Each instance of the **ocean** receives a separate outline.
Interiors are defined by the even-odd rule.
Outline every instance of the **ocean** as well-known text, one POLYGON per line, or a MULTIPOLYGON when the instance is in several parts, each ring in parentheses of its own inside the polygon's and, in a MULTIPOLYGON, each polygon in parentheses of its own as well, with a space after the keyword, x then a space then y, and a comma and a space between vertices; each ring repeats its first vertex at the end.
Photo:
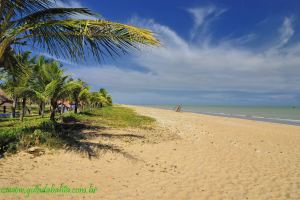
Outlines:
MULTIPOLYGON (((215 106, 193 105, 182 105, 182 111, 186 112, 190 112, 204 114, 222 116, 227 117, 231 117, 247 119, 260 121, 264 121, 278 123, 294 125, 300 125, 300 107, 291 107, 293 106, 288 107, 254 106, 215 106)), ((146 106, 167 109, 175 109, 176 105, 144 105, 146 106)))

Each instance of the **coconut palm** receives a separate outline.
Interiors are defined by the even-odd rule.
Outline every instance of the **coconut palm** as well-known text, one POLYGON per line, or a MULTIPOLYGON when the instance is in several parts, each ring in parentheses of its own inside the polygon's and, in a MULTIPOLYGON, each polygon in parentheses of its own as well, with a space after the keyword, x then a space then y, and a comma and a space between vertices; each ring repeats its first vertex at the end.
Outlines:
POLYGON ((107 55, 111 56, 118 55, 125 53, 130 49, 138 47, 138 44, 153 45, 159 45, 159 42, 149 30, 143 29, 128 25, 112 22, 99 18, 99 16, 86 8, 65 8, 57 7, 54 0, 0 0, 0 66, 7 68, 19 66, 23 66, 19 63, 15 65, 10 64, 17 61, 14 56, 16 49, 20 46, 34 47, 47 52, 52 55, 57 57, 71 59, 75 61, 82 60, 91 55, 98 60, 100 60, 107 55), (90 17, 94 19, 86 19, 90 17))
POLYGON ((32 73, 32 68, 33 62, 31 58, 30 60, 30 52, 26 52, 17 54, 14 59, 19 63, 21 63, 23 67, 22 69, 23 75, 19 77, 19 71, 14 68, 8 68, 3 75, 5 78, 4 84, 2 86, 5 91, 11 96, 13 100, 12 113, 12 117, 16 117, 16 103, 17 105, 19 99, 23 100, 22 101, 22 109, 21 113, 20 118, 23 122, 23 120, 25 114, 26 106, 26 102, 27 98, 31 97, 35 94, 33 92, 29 87, 29 80, 32 73))
POLYGON ((85 99, 88 94, 87 92, 89 88, 88 87, 86 83, 79 79, 79 80, 74 81, 70 81, 71 94, 71 98, 74 102, 74 113, 78 113, 78 106, 81 100, 85 99))
POLYGON ((111 94, 110 96, 106 89, 102 88, 99 90, 100 95, 102 95, 105 100, 103 103, 107 105, 112 105, 112 99, 111 94))
POLYGON ((48 98, 46 94, 46 88, 49 83, 53 80, 53 76, 54 76, 58 73, 59 69, 59 63, 57 62, 54 63, 53 60, 46 60, 44 56, 40 56, 35 58, 35 63, 33 71, 34 71, 32 78, 31 76, 30 84, 31 88, 35 91, 36 98, 38 102, 39 106, 39 115, 44 116, 45 109, 45 105, 48 100, 48 98))
POLYGON ((36 59, 36 64, 34 69, 35 73, 31 80, 30 84, 31 88, 35 93, 35 97, 37 98, 40 103, 40 111, 42 116, 44 115, 45 103, 50 100, 51 108, 51 117, 50 115, 51 120, 55 120, 55 113, 58 105, 57 101, 68 97, 73 86, 67 80, 69 77, 64 75, 64 72, 59 62, 52 60, 46 60, 41 56, 36 59))
POLYGON ((24 67, 23 69, 25 73, 23 73, 23 75, 18 77, 17 82, 18 84, 16 88, 15 87, 16 95, 17 95, 21 98, 22 104, 22 109, 20 114, 20 118, 22 122, 23 121, 26 111, 26 101, 30 98, 34 97, 35 93, 34 92, 30 87, 30 79, 32 75, 33 69, 33 59, 30 58, 30 56, 31 52, 27 52, 29 51, 26 52, 21 54, 22 53, 17 54, 16 58, 24 67))
POLYGON ((12 115, 10 115, 14 118, 16 115, 16 106, 18 102, 18 97, 16 93, 16 88, 17 88, 19 84, 18 77, 22 77, 20 75, 20 70, 17 68, 11 66, 17 66, 18 61, 16 58, 16 54, 15 56, 14 54, 13 59, 9 60, 9 65, 7 65, 11 67, 7 67, 6 70, 2 70, 1 74, 2 76, 2 82, 1 86, 4 91, 9 95, 13 102, 12 105, 12 115))
POLYGON ((111 95, 108 95, 106 99, 107 99, 108 105, 111 106, 113 104, 111 95))
POLYGON ((90 90, 90 86, 85 87, 82 91, 81 91, 79 95, 79 99, 81 104, 81 110, 84 110, 84 106, 90 102, 91 95, 90 90))
POLYGON ((100 95, 101 93, 103 97, 106 98, 107 98, 108 94, 107 90, 105 88, 101 88, 99 91, 100 95))
POLYGON ((50 118, 51 120, 55 120, 55 116, 56 110, 58 106, 58 101, 61 99, 65 99, 70 91, 70 88, 67 82, 67 80, 68 76, 66 76, 60 75, 62 76, 58 77, 52 81, 48 86, 47 84, 46 92, 48 97, 49 97, 51 105, 51 113, 50 118))
POLYGON ((61 69, 59 64, 55 61, 48 65, 52 68, 52 76, 51 74, 52 79, 50 83, 46 85, 45 90, 43 94, 46 98, 50 100, 51 108, 51 113, 50 118, 51 120, 55 120, 55 116, 56 110, 58 106, 58 102, 59 100, 67 98, 70 94, 72 87, 72 85, 66 80, 70 77, 64 75, 64 71, 61 69))
POLYGON ((102 106, 102 102, 104 101, 104 97, 98 92, 92 92, 90 95, 90 102, 92 107, 94 108, 100 106, 102 106))

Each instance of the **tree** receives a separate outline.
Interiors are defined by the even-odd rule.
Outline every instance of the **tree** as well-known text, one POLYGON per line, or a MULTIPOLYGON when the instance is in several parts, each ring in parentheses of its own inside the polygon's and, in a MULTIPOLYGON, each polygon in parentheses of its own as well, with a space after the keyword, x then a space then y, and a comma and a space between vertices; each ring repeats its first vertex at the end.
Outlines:
POLYGON ((87 87, 83 89, 79 95, 80 104, 81 106, 81 110, 84 110, 85 106, 86 105, 90 103, 91 94, 90 90, 90 86, 87 86, 87 87))
POLYGON ((101 96, 99 92, 92 92, 90 96, 91 107, 92 106, 94 108, 99 106, 103 106, 102 105, 101 101, 103 101, 103 97, 101 96))
POLYGON ((111 106, 113 103, 111 95, 108 95, 107 98, 108 105, 111 106))
POLYGON ((48 100, 48 98, 46 92, 46 88, 49 83, 53 80, 53 76, 54 76, 58 73, 59 67, 60 66, 53 66, 55 65, 59 65, 57 62, 53 64, 53 60, 46 60, 44 56, 40 56, 35 58, 35 63, 33 71, 34 71, 33 75, 31 78, 30 83, 31 87, 34 91, 37 99, 39 103, 39 115, 44 116, 45 109, 45 105, 48 100))
POLYGON ((13 100, 12 113, 12 117, 16 117, 16 106, 18 102, 18 101, 21 97, 22 103, 22 109, 20 115, 20 119, 23 121, 26 109, 26 101, 28 97, 33 97, 34 93, 29 87, 29 80, 32 73, 32 65, 33 61, 30 57, 31 52, 26 52, 22 53, 18 53, 15 57, 15 61, 22 64, 23 68, 22 69, 22 74, 24 75, 20 76, 19 71, 14 68, 8 68, 3 75, 5 78, 4 84, 2 86, 7 93, 10 94, 13 100))
POLYGON ((107 98, 108 93, 106 89, 102 88, 99 90, 100 95, 101 93, 103 97, 106 98, 107 98))
POLYGON ((50 119, 54 121, 55 119, 55 113, 58 105, 57 101, 65 98, 69 96, 72 88, 72 86, 69 81, 68 83, 67 81, 68 77, 64 75, 64 71, 59 66, 58 62, 54 61, 50 64, 53 73, 51 77, 52 77, 52 81, 48 84, 46 85, 44 95, 50 100, 51 108, 51 112, 50 119))
POLYGON ((81 80, 75 80, 77 81, 72 81, 68 84, 70 84, 71 94, 71 98, 74 102, 75 106, 74 111, 74 113, 78 113, 78 106, 80 102, 80 100, 86 99, 88 94, 87 91, 89 90, 87 84, 81 80))
POLYGON ((33 97, 35 93, 34 92, 31 88, 30 90, 30 81, 29 81, 33 71, 32 72, 33 63, 33 59, 30 59, 30 56, 31 52, 27 52, 29 51, 26 52, 22 54, 21 53, 17 54, 16 58, 24 67, 24 71, 23 76, 20 77, 19 76, 17 81, 18 83, 17 87, 14 89, 16 89, 16 93, 22 100, 22 109, 20 115, 20 119, 22 122, 26 113, 26 100, 27 102, 28 98, 33 97))
POLYGON ((102 88, 99 90, 100 95, 102 95, 102 96, 105 100, 102 102, 107 105, 112 105, 112 98, 109 94, 106 89, 102 88))
POLYGON ((37 47, 57 57, 61 57, 74 60, 74 61, 85 60, 90 54, 99 61, 106 55, 112 56, 127 53, 129 49, 136 48, 138 44, 151 45, 159 45, 159 42, 149 30, 143 29, 128 25, 107 21, 99 18, 99 16, 86 8, 63 8, 57 7, 54 0, 0 0, 0 66, 6 68, 16 67, 23 68, 22 64, 18 63, 15 58, 15 49, 20 46, 37 47), (92 19, 79 19, 82 15, 87 17, 92 19), (12 65, 11 62, 17 62, 17 65, 12 65))

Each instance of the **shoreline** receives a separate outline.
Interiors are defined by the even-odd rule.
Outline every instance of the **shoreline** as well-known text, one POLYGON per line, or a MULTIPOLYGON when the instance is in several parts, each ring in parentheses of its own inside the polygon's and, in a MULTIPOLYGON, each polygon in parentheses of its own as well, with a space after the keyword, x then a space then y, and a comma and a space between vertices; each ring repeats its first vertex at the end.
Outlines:
MULTIPOLYGON (((196 114, 213 116, 230 118, 241 119, 253 121, 265 122, 269 123, 282 124, 289 125, 300 126, 300 118, 299 120, 293 119, 273 118, 264 117, 260 116, 239 115, 228 114, 224 113, 217 113, 201 112, 186 110, 185 111, 183 106, 183 113, 192 113, 196 114)), ((153 108, 158 109, 168 110, 172 111, 174 109, 164 107, 147 105, 135 105, 123 104, 119 104, 126 106, 126 105, 131 106, 137 106, 153 108)))

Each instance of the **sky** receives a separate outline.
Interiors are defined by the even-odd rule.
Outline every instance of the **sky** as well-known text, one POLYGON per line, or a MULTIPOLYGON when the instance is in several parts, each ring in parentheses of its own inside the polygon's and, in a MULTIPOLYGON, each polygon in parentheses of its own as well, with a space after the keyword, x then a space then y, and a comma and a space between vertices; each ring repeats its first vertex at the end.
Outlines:
POLYGON ((300 2, 296 0, 226 0, 210 0, 151 0, 71 0, 57 3, 61 6, 80 7, 87 7, 100 14, 105 19, 151 29, 162 43, 162 47, 141 47, 140 51, 113 59, 108 58, 100 64, 91 60, 87 63, 76 64, 62 59, 68 73, 89 83, 94 90, 103 87, 107 88, 113 96, 114 102, 129 104, 189 104, 224 105, 300 105, 300 15, 300 2))

